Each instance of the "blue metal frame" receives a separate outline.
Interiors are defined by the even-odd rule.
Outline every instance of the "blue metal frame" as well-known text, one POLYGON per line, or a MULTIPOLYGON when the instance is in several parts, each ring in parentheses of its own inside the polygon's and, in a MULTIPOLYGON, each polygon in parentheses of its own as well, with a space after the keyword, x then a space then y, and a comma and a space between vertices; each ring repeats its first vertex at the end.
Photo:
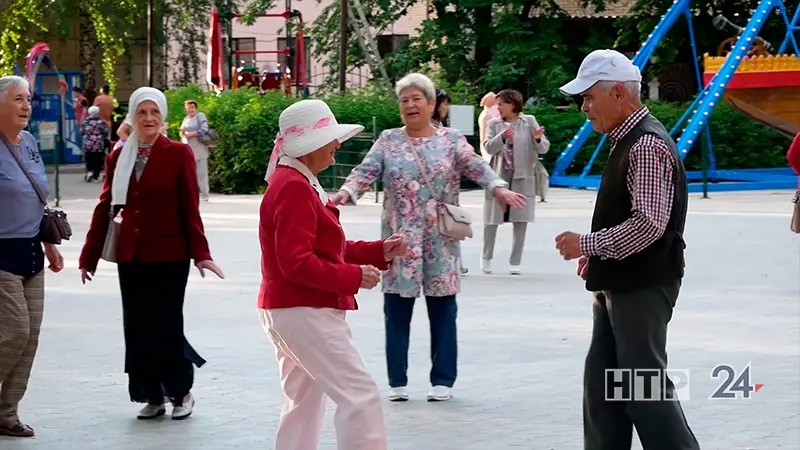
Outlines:
MULTIPOLYGON (((550 178, 550 186, 585 187, 580 179, 593 178, 588 175, 595 160, 605 143, 607 136, 603 135, 581 175, 577 177, 566 176, 566 171, 572 163, 577 154, 593 132, 591 122, 587 120, 559 157, 550 178)), ((691 12, 689 8, 692 0, 675 0, 664 14, 659 22, 632 59, 633 64, 643 71, 661 40, 666 36, 682 14, 686 16, 689 22, 689 28, 693 50, 696 61, 698 54, 693 33, 691 12)), ((703 73, 699 72, 699 65, 695 63, 697 74, 699 80, 703 73)))
MULTIPOLYGON (((60 96, 55 93, 43 93, 44 77, 57 77, 59 73, 65 77, 69 89, 64 99, 69 100, 73 87, 82 86, 83 76, 80 71, 46 72, 40 72, 36 73, 35 86, 35 99, 29 129, 32 134, 39 139, 39 125, 43 122, 61 122, 60 96)), ((61 164, 70 164, 83 162, 82 139, 80 133, 80 126, 75 119, 75 109, 67 103, 64 109, 65 117, 63 122, 64 128, 59 128, 63 138, 57 141, 63 145, 58 145, 56 150, 60 153, 58 159, 61 164)), ((53 150, 42 150, 42 155, 47 164, 54 161, 53 150)))
MULTIPOLYGON (((676 142, 681 160, 685 157, 703 129, 709 146, 709 164, 707 175, 712 184, 708 184, 707 191, 757 190, 762 189, 795 189, 798 177, 788 168, 783 169, 717 170, 706 119, 720 100, 728 82, 735 72, 754 39, 774 8, 779 8, 787 27, 787 34, 779 53, 783 53, 790 42, 793 46, 799 59, 800 53, 793 32, 798 29, 797 23, 800 18, 800 4, 790 22, 782 0, 761 0, 725 62, 711 81, 706 85, 670 132, 672 136, 688 117, 689 121, 676 142)), ((550 180, 550 185, 580 188, 599 188, 600 176, 588 176, 591 166, 605 141, 606 135, 602 138, 582 174, 577 177, 566 176, 565 171, 571 165, 575 156, 592 132, 591 123, 587 121, 559 157, 550 180)), ((634 58, 633 63, 642 70, 654 50, 682 13, 687 15, 693 52, 697 55, 691 19, 690 0, 675 0, 634 58)), ((691 181, 702 179, 702 172, 689 172, 686 177, 691 181)), ((690 183, 689 192, 702 192, 702 186, 690 183)), ((699 81, 698 85, 703 85, 697 56, 695 66, 699 81)))
MULTIPOLYGON (((680 158, 684 159, 704 128, 708 130, 708 119, 716 106, 722 100, 722 96, 728 84, 766 21, 775 8, 779 9, 787 27, 787 41, 791 42, 795 48, 796 56, 800 59, 800 53, 793 35, 792 27, 782 0, 761 0, 723 64, 698 97, 697 105, 681 135, 676 141, 680 158)), ((789 168, 776 170, 756 169, 714 171, 712 176, 722 183, 708 185, 708 191, 725 191, 775 189, 795 189, 797 185, 797 177, 789 168)), ((689 181, 697 179, 698 173, 689 173, 689 181)), ((709 167, 709 174, 713 173, 709 167)))

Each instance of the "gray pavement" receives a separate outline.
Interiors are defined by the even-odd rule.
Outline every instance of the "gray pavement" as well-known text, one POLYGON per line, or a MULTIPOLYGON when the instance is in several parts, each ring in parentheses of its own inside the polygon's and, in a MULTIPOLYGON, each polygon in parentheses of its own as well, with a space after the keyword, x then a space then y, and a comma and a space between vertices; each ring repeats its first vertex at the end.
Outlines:
MULTIPOLYGON (((100 185, 84 184, 75 173, 61 176, 62 207, 68 212, 76 237, 62 247, 67 266, 61 274, 48 273, 46 311, 40 347, 28 393, 21 407, 22 418, 36 428, 37 437, 29 440, 0 439, 0 450, 131 449, 270 449, 282 401, 272 347, 257 322, 256 299, 260 275, 257 229, 258 196, 214 196, 202 209, 214 258, 227 274, 226 280, 204 279, 192 273, 185 307, 187 336, 209 363, 197 372, 195 416, 184 422, 135 420, 138 405, 128 402, 123 362, 123 342, 119 294, 114 266, 102 262, 94 282, 82 287, 76 263, 100 185)), ((594 193, 552 189, 548 203, 537 205, 537 223, 530 227, 521 276, 505 275, 511 237, 510 228, 500 228, 493 275, 478 274, 482 233, 464 244, 465 262, 472 271, 463 281, 459 322, 459 377, 452 402, 433 404, 426 403, 429 337, 424 307, 418 306, 413 324, 409 378, 412 401, 402 404, 384 403, 391 450, 582 449, 581 376, 591 328, 591 299, 574 273, 574 263, 562 261, 553 246, 553 236, 564 230, 584 231, 588 228, 594 193)), ((714 193, 707 201, 692 195, 687 228, 688 272, 671 326, 668 346, 671 368, 691 370, 690 398, 683 403, 690 424, 705 450, 797 449, 800 438, 800 237, 789 232, 791 192, 714 193), (751 364, 751 383, 765 386, 749 400, 708 400, 725 378, 711 379, 714 366, 727 363, 738 371, 751 364)), ((375 290, 359 294, 361 310, 348 316, 358 346, 380 387, 386 387, 381 293, 375 290)), ((377 239, 380 207, 366 197, 359 207, 343 208, 342 219, 350 239, 377 239)), ((480 218, 481 193, 465 193, 461 200, 480 218)), ((335 449, 332 421, 329 416, 320 449, 335 449)))

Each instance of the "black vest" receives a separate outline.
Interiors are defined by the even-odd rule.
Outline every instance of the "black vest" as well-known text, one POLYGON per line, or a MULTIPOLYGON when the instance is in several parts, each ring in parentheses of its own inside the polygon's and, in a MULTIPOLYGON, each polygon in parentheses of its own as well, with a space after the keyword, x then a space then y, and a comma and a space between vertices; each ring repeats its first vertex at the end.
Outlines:
POLYGON ((675 282, 681 279, 684 273, 684 253, 685 245, 683 237, 688 201, 688 192, 685 171, 674 142, 665 128, 656 118, 648 114, 616 144, 609 157, 603 172, 592 220, 592 232, 619 225, 632 216, 631 195, 627 187, 626 180, 629 167, 629 152, 634 143, 643 135, 655 134, 665 141, 675 162, 675 189, 670 217, 665 233, 655 242, 641 251, 621 260, 603 259, 597 256, 590 257, 586 286, 588 291, 622 291, 646 288, 675 282))

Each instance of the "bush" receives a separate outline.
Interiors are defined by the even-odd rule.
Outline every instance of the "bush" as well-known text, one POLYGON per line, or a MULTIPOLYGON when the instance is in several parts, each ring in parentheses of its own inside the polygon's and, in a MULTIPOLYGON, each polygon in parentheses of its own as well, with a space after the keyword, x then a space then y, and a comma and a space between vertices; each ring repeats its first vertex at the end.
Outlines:
MULTIPOLYGON (((166 92, 170 110, 170 137, 176 140, 183 115, 183 102, 190 98, 197 101, 199 109, 206 114, 211 125, 220 133, 220 143, 211 152, 209 164, 211 187, 213 191, 228 194, 245 194, 262 192, 265 186, 264 175, 277 131, 279 114, 288 106, 299 99, 286 97, 276 90, 262 95, 253 90, 225 91, 218 95, 204 92, 195 85, 166 92)), ((745 117, 725 104, 720 104, 711 116, 711 134, 718 169, 735 169, 786 166, 785 152, 790 143, 790 139, 745 117)), ((365 126, 365 132, 378 134, 385 129, 402 126, 396 99, 389 97, 345 92, 325 98, 340 123, 353 123, 365 126)), ((525 111, 534 115, 546 130, 552 144, 551 151, 544 157, 545 165, 550 171, 561 152, 586 120, 575 106, 566 111, 559 111, 549 106, 538 106, 525 111)), ((356 140, 346 142, 337 154, 337 165, 320 175, 320 181, 326 189, 336 189, 352 167, 359 162, 370 146, 369 140, 356 140)), ((669 129, 679 120, 688 105, 648 102, 651 111, 669 129)), ((574 174, 582 171, 601 136, 594 134, 577 155, 567 173, 574 174)), ((696 145, 687 156, 685 163, 687 170, 700 170, 700 146, 696 145)), ((608 151, 602 150, 593 165, 591 174, 601 173, 608 151)), ((477 135, 468 139, 478 149, 477 135)))

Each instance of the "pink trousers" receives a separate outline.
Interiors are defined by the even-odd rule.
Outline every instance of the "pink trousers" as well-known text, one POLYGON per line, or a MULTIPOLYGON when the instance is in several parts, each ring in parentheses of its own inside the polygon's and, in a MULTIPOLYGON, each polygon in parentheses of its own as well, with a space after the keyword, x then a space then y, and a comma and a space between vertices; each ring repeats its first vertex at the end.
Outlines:
POLYGON ((338 450, 387 450, 386 435, 379 389, 353 344, 350 329, 345 319, 345 311, 326 308, 298 308, 260 310, 260 319, 263 327, 275 347, 283 391, 286 397, 279 424, 274 450, 316 450, 323 422, 328 397, 338 406, 334 418, 338 450))

